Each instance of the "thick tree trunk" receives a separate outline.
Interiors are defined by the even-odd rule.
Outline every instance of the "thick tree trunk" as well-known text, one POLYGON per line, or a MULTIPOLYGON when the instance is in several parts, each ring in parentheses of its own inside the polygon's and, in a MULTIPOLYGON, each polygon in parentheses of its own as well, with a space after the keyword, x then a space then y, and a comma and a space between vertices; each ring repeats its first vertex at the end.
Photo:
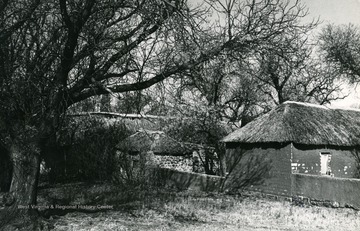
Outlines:
MULTIPOLYGON (((36 205, 37 187, 39 174, 40 164, 40 152, 33 150, 22 150, 22 148, 14 145, 10 150, 13 163, 13 175, 11 184, 10 188, 10 192, 15 199, 15 203, 20 206, 36 205)), ((39 150, 37 146, 33 148, 39 150)))
POLYGON ((1 168, 0 177, 0 192, 8 192, 10 187, 12 174, 12 163, 10 160, 9 152, 5 148, 0 145, 0 170, 1 168))
POLYGON ((10 230, 16 228, 20 228, 20 230, 33 230, 37 225, 37 211, 33 208, 36 204, 38 179, 39 177, 40 163, 39 146, 35 143, 23 145, 13 144, 10 149, 11 158, 13 165, 13 172, 11 186, 5 202, 6 208, 1 212, 0 223, 0 230, 10 230))

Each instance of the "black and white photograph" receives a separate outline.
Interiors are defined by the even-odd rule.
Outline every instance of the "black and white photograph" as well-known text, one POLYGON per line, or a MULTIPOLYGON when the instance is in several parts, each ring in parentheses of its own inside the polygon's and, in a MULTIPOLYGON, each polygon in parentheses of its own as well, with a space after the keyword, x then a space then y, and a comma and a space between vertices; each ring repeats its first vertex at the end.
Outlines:
POLYGON ((269 230, 298 231, 360 231, 360 0, 0 0, 0 231, 176 231, 265 231, 269 230))

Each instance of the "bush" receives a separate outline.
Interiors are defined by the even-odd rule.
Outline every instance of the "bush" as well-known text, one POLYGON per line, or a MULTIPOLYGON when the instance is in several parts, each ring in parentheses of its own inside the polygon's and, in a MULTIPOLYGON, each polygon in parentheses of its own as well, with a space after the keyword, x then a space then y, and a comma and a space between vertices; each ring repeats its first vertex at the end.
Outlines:
POLYGON ((112 179, 114 183, 121 185, 123 187, 145 186, 146 182, 146 171, 147 167, 143 156, 142 158, 138 155, 133 156, 128 153, 124 152, 117 152, 116 159, 116 170, 113 175, 112 179))
POLYGON ((200 153, 199 151, 195 161, 196 163, 194 167, 194 172, 202 172, 213 175, 223 175, 222 170, 222 164, 220 160, 225 154, 225 150, 224 146, 220 141, 223 137, 229 133, 230 129, 227 125, 223 124, 213 113, 198 111, 192 115, 179 120, 174 121, 166 127, 165 132, 171 137, 183 142, 188 142, 202 145, 205 149, 200 153))
POLYGON ((72 119, 68 120, 66 124, 59 132, 57 139, 52 145, 48 145, 46 159, 46 165, 50 170, 49 177, 50 183, 61 182, 88 181, 86 182, 110 180, 116 169, 116 146, 119 141, 130 135, 129 131, 126 127, 124 123, 118 121, 110 124, 105 120, 97 118, 83 119, 72 119))

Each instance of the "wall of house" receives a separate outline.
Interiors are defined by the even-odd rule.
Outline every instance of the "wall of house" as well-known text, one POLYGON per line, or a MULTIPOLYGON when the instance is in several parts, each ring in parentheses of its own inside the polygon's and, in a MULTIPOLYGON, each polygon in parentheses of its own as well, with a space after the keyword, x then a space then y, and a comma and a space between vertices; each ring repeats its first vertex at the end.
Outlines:
POLYGON ((355 174, 356 170, 356 162, 351 150, 330 148, 312 147, 307 146, 303 145, 298 145, 294 144, 291 149, 292 153, 292 162, 291 164, 293 173, 300 173, 307 174, 320 175, 321 164, 320 157, 320 153, 324 152, 328 152, 331 156, 330 167, 331 171, 331 175, 335 177, 348 178, 353 178, 355 174))
POLYGON ((360 179, 351 179, 356 171, 356 162, 351 150, 342 150, 338 148, 328 148, 312 147, 288 144, 283 146, 269 145, 263 146, 232 144, 227 144, 226 161, 228 174, 228 179, 225 179, 225 187, 235 185, 227 182, 230 178, 235 183, 248 189, 268 194, 287 196, 303 197, 322 202, 331 202, 340 206, 351 206, 360 209, 360 198, 357 192, 360 192, 360 179), (321 164, 320 157, 321 152, 331 153, 330 169, 334 177, 320 175, 321 164), (270 165, 270 170, 265 167, 270 165))
POLYGON ((278 195, 291 195, 291 164, 290 160, 291 156, 291 148, 290 144, 282 145, 255 145, 227 144, 226 159, 226 168, 229 175, 226 183, 226 187, 244 187, 256 191, 278 195))

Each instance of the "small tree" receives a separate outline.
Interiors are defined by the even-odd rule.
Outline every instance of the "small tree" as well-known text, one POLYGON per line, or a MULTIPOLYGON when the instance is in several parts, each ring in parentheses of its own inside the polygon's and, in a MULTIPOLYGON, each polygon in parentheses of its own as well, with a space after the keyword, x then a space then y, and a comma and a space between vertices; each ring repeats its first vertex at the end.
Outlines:
POLYGON ((184 109, 181 112, 181 119, 175 120, 166 128, 166 132, 172 137, 180 141, 193 143, 203 145, 204 149, 201 151, 201 155, 198 157, 204 168, 205 174, 219 174, 223 175, 223 166, 221 160, 223 160, 225 152, 224 148, 220 141, 230 131, 230 127, 220 121, 215 110, 207 110, 210 108, 201 106, 193 107, 189 105, 183 105, 184 109), (215 166, 219 166, 219 169, 216 169, 215 166), (220 169, 220 173, 216 171, 220 169))

